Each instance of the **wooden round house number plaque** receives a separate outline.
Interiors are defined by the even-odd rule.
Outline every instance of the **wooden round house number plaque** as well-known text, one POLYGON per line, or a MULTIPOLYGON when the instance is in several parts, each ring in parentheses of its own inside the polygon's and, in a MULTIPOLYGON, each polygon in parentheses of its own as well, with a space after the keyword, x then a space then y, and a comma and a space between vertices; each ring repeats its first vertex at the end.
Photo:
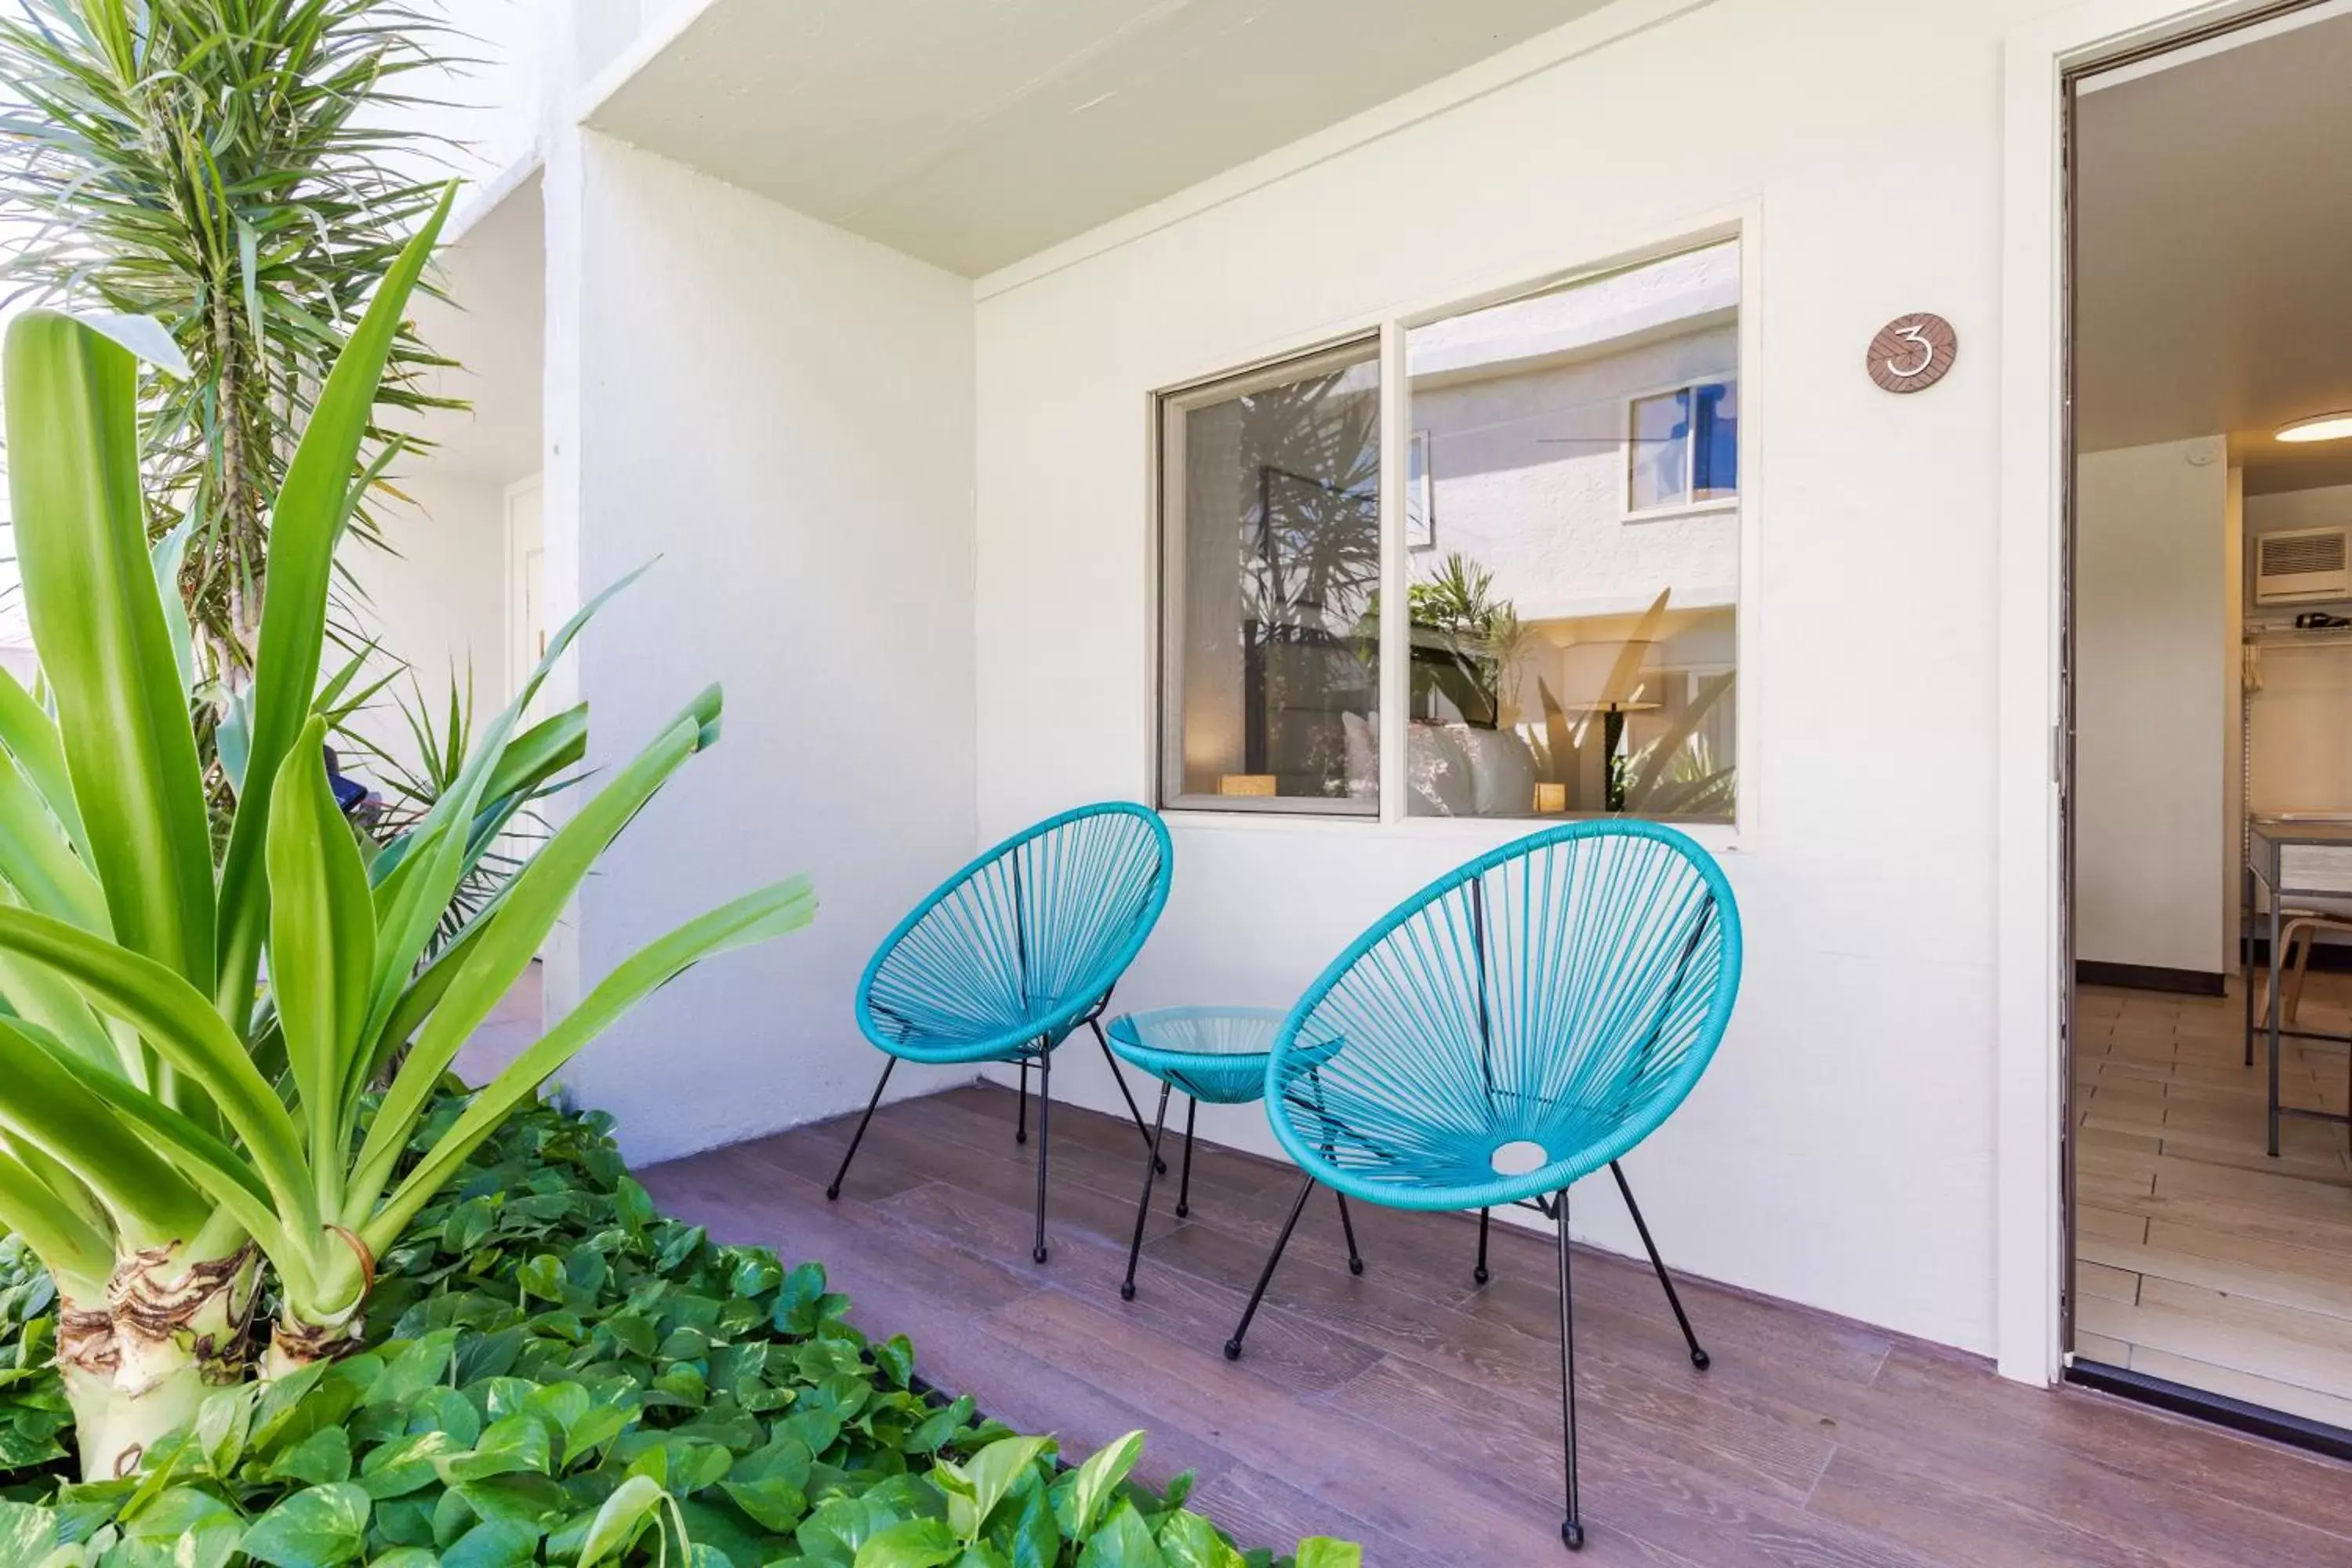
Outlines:
POLYGON ((1922 312, 1900 317, 1882 329, 1871 342, 1866 361, 1869 374, 1880 388, 1895 394, 1916 393, 1938 382, 1949 371, 1957 354, 1957 332, 1949 322, 1937 314, 1922 312))

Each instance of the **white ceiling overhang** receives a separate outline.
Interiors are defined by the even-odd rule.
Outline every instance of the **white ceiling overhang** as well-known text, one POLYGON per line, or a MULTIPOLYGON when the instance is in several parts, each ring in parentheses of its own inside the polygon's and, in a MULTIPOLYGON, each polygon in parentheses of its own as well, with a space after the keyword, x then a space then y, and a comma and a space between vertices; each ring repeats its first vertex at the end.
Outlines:
POLYGON ((584 117, 589 126, 937 265, 977 278, 1599 9, 1601 0, 709 0, 607 86, 584 117))

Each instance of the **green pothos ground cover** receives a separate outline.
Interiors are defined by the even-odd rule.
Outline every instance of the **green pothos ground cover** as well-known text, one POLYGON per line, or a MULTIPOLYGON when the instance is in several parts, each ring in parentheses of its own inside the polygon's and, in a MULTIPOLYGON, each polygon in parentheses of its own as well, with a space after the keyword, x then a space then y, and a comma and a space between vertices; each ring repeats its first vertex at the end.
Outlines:
MULTIPOLYGON (((0 1239, 0 1568, 503 1568, 530 1563, 745 1568, 799 1563, 857 1568, 1265 1568, 1271 1552, 1244 1552, 1183 1503, 1187 1480, 1159 1496, 1130 1479, 1139 1432, 1066 1468, 1050 1438, 1018 1435, 921 1387, 905 1337, 875 1342, 844 1321, 847 1303, 813 1261, 787 1268, 767 1248, 715 1246, 699 1228, 663 1216, 625 1172, 604 1119, 541 1109, 518 1116, 384 1259, 369 1316, 383 1336, 358 1356, 213 1395, 192 1430, 156 1445, 139 1478, 88 1485, 71 1480, 69 1412, 53 1371, 55 1291, 16 1238, 0 1239)), ((1296 1568, 1355 1568, 1357 1548, 1318 1538, 1298 1544, 1296 1568)))

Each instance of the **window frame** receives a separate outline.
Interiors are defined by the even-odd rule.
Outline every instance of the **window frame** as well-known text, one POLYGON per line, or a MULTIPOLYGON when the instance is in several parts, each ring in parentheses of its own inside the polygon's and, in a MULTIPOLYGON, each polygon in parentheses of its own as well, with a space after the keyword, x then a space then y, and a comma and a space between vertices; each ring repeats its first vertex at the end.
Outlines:
POLYGON ((1748 198, 1703 214, 1617 237, 1618 243, 1578 247, 1601 258, 1565 268, 1521 258, 1496 268, 1485 286, 1457 279, 1441 290, 1341 316, 1304 331, 1240 343, 1223 352, 1189 350, 1144 384, 1140 404, 1146 460, 1140 479, 1149 526, 1143 574, 1145 658, 1143 777, 1138 789, 1180 830, 1392 836, 1463 855, 1504 844, 1549 824, 1590 817, 1448 817, 1410 815, 1406 801, 1406 751, 1402 730, 1380 729, 1378 815, 1331 811, 1327 801, 1301 798, 1280 803, 1170 795, 1163 790, 1166 752, 1181 742, 1171 714, 1181 713, 1181 692, 1169 682, 1165 626, 1171 611, 1181 615, 1181 585, 1171 605, 1166 571, 1169 530, 1163 400, 1379 339, 1381 365, 1382 617, 1381 631, 1381 712, 1402 713, 1410 693, 1409 660, 1389 657, 1411 637, 1405 598, 1412 557, 1405 542, 1406 451, 1413 428, 1405 337, 1414 328, 1723 244, 1739 244, 1736 371, 1694 380, 1739 382, 1738 495, 1681 510, 1677 515, 1736 510, 1739 521, 1735 628, 1738 678, 1734 692, 1739 786, 1730 821, 1675 823, 1677 829, 1714 853, 1738 854, 1755 841, 1764 817, 1765 771, 1757 721, 1769 687, 1771 658, 1759 632, 1767 618, 1761 554, 1769 491, 1762 459, 1769 417, 1762 353, 1764 224, 1761 199, 1748 198))
MULTIPOLYGON (((1623 524, 1638 524, 1734 510, 1740 505, 1747 490, 1747 451, 1744 429, 1735 435, 1738 484, 1731 495, 1698 500, 1691 499, 1654 507, 1636 509, 1632 503, 1632 467, 1633 442, 1633 409, 1642 402, 1683 391, 1693 394, 1692 409, 1696 410, 1696 391, 1709 384, 1738 387, 1742 376, 1737 368, 1726 373, 1705 373, 1628 394, 1619 400, 1619 518, 1623 524)), ((1693 492, 1696 457, 1696 416, 1694 411, 1692 437, 1686 441, 1684 474, 1685 496, 1693 492)))
MULTIPOLYGON (((1153 608, 1156 653, 1153 799, 1160 811, 1197 812, 1218 816, 1276 816, 1376 820, 1383 814, 1384 770, 1376 771, 1375 798, 1368 801, 1320 796, 1227 795, 1185 793, 1182 785, 1183 662, 1178 643, 1184 622, 1184 574, 1171 568, 1171 552, 1181 539, 1184 524, 1181 481, 1186 464, 1180 414, 1257 390, 1304 379, 1324 362, 1374 365, 1380 374, 1382 442, 1378 522, 1382 588, 1387 584, 1388 536, 1391 526, 1388 507, 1387 367, 1378 331, 1358 332, 1255 362, 1240 369, 1163 389, 1152 395, 1153 608)), ((1382 625, 1376 675, 1384 705, 1388 635, 1382 625)), ((1384 756, 1386 745, 1375 729, 1376 758, 1384 756)))

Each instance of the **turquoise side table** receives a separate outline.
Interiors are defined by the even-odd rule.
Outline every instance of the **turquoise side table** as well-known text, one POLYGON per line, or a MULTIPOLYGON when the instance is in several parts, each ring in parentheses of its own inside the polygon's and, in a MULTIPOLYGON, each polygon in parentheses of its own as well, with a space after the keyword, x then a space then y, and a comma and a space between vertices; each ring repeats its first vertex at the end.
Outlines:
MULTIPOLYGON (((1189 1185, 1199 1104, 1248 1104, 1264 1099, 1269 1055, 1288 1014, 1279 1009, 1191 1005, 1123 1015, 1108 1023, 1109 1047, 1118 1058, 1160 1080, 1161 1087, 1129 1256, 1120 1292, 1123 1300, 1134 1299, 1136 1272, 1156 1175, 1167 1168, 1160 1154, 1171 1095, 1179 1089, 1188 1096, 1183 1157, 1176 1214, 1189 1216, 1189 1185)), ((1363 1271, 1345 1194, 1335 1192, 1353 1275, 1363 1271)), ((1295 1048, 1301 1057, 1328 1062, 1342 1047, 1333 1039, 1295 1048)), ((1282 1230, 1282 1243, 1286 1245, 1304 1206, 1303 1194, 1282 1230)), ((1307 1068, 1307 1093, 1316 1093, 1317 1077, 1312 1064, 1307 1068)))

